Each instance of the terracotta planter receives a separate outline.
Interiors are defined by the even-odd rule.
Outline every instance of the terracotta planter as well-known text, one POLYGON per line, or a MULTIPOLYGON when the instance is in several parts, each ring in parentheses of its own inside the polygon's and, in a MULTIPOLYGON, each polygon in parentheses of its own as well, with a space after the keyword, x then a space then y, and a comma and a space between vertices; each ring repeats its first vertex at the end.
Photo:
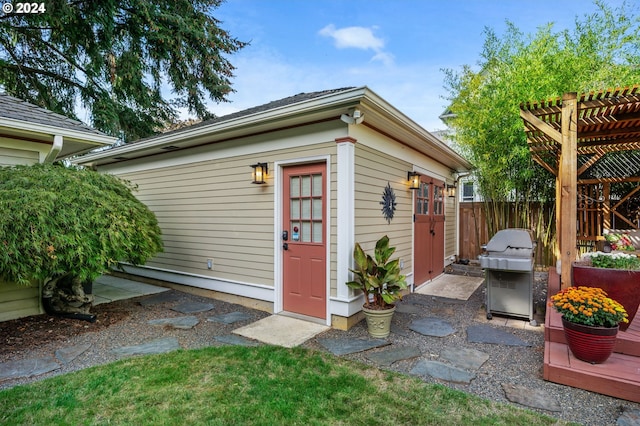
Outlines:
POLYGON ((588 326, 569 322, 562 317, 562 321, 566 340, 570 350, 576 358, 594 364, 599 364, 605 362, 609 357, 613 351, 616 341, 618 327, 613 328, 588 326))
POLYGON ((620 323, 620 331, 625 331, 632 321, 640 305, 640 271, 636 270, 624 270, 604 268, 597 268, 574 262, 572 265, 572 286, 601 287, 608 295, 608 297, 622 304, 628 314, 629 323, 620 323))
POLYGON ((392 309, 378 310, 367 309, 363 305, 363 311, 365 315, 370 336, 374 338, 385 338, 389 336, 390 330, 391 320, 396 308, 395 305, 392 309))

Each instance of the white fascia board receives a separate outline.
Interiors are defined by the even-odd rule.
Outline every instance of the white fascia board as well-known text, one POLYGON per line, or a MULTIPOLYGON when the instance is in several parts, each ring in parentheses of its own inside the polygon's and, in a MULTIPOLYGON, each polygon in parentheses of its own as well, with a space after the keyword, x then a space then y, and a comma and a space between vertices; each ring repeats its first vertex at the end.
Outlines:
POLYGON ((155 137, 149 140, 126 145, 113 149, 85 155, 75 162, 84 164, 107 157, 111 157, 115 155, 124 156, 128 153, 174 144, 184 140, 194 139, 214 133, 220 133, 244 127, 253 127, 271 122, 275 123, 286 118, 300 116, 320 110, 336 107, 353 102, 359 101, 367 90, 366 87, 360 87, 335 94, 331 94, 301 102, 259 112, 207 125, 155 137))
POLYGON ((369 103, 377 113, 387 117, 397 123, 402 123, 404 130, 416 135, 421 139, 428 139, 430 144, 428 147, 430 151, 434 149, 440 154, 446 158, 459 165, 463 169, 468 170, 473 167, 468 161, 454 151, 440 139, 434 136, 429 132, 374 92, 367 88, 363 103, 366 107, 369 103))
POLYGON ((78 131, 60 127, 46 125, 7 118, 0 117, 0 127, 5 127, 49 136, 54 135, 58 135, 62 136, 66 139, 71 139, 84 142, 92 143, 96 145, 110 145, 115 143, 118 139, 115 137, 110 136, 78 131))

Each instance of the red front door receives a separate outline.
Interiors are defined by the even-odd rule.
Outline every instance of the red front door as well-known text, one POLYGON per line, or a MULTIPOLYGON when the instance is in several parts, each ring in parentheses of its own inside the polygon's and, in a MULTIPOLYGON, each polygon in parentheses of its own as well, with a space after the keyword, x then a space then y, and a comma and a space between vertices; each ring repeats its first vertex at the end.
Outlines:
POLYGON ((294 166, 284 168, 283 185, 283 242, 283 309, 286 311, 326 319, 326 233, 326 222, 325 218, 326 204, 326 163, 317 164, 294 166))
POLYGON ((414 239, 414 283, 419 286, 425 282, 434 278, 442 273, 444 268, 444 182, 425 176, 421 176, 420 188, 415 192, 414 239))

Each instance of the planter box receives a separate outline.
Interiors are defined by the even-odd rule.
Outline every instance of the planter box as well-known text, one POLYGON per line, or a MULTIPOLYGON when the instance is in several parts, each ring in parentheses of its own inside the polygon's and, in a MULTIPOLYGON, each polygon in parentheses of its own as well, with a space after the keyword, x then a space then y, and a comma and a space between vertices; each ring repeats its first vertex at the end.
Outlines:
POLYGON ((604 268, 597 268, 585 265, 578 262, 573 262, 572 267, 572 285, 576 286, 599 287, 603 289, 608 295, 612 299, 623 305, 628 314, 629 323, 625 324, 620 323, 620 330, 626 330, 634 318, 640 305, 640 271, 632 270, 624 270, 604 268))

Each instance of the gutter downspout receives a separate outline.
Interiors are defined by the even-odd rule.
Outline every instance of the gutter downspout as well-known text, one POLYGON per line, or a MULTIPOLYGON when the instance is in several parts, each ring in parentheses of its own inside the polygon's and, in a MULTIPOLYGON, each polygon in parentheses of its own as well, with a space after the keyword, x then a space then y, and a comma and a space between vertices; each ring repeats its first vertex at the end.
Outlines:
POLYGON ((54 135, 53 142, 51 149, 44 159, 43 163, 50 164, 54 162, 61 151, 63 147, 63 137, 60 135, 54 135))

